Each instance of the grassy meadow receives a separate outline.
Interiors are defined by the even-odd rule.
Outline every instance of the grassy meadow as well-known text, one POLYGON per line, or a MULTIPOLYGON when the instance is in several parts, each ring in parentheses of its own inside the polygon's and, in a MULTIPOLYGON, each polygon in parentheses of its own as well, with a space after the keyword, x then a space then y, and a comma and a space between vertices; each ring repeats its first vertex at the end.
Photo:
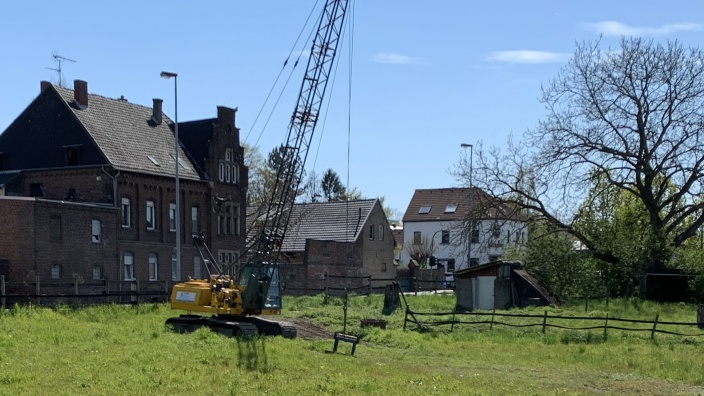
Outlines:
MULTIPOLYGON (((610 330, 605 341, 601 330, 585 331, 531 328, 462 324, 450 331, 449 326, 434 327, 424 331, 403 331, 403 308, 388 316, 382 316, 383 296, 349 297, 347 332, 363 337, 354 356, 349 356, 350 345, 341 343, 337 354, 330 354, 332 339, 284 339, 280 337, 263 337, 250 340, 233 339, 202 329, 190 334, 178 334, 163 326, 166 319, 179 313, 170 310, 167 304, 128 306, 111 305, 80 308, 21 306, 0 312, 0 395, 312 395, 465 395, 648 394, 655 395, 704 394, 704 337, 656 334, 610 330), (360 328, 360 318, 382 318, 389 321, 387 329, 360 328)), ((633 300, 610 301, 609 305, 591 302, 586 313, 583 304, 549 309, 552 315, 599 316, 608 313, 610 317, 652 320, 659 313, 660 321, 696 322, 696 306, 684 304, 658 304, 633 300)), ((304 319, 333 331, 342 331, 343 306, 341 299, 324 300, 322 296, 286 298, 284 316, 304 319)), ((407 296, 410 307, 417 312, 441 312, 453 309, 454 295, 407 296)), ((544 313, 542 308, 511 311, 544 313)), ((694 327, 687 332, 702 333, 694 327)))

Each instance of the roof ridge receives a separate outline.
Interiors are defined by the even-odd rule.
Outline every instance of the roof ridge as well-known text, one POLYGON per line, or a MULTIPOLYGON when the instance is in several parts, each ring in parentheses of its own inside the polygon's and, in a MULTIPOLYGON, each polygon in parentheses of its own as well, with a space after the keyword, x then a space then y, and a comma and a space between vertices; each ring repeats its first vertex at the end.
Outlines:
MULTIPOLYGON (((131 102, 127 100, 122 100, 119 98, 113 98, 93 93, 88 93, 88 97, 93 97, 100 98, 108 100, 115 102, 122 103, 129 105, 146 109, 152 109, 152 107, 140 104, 135 102, 131 102)), ((71 92, 74 92, 75 90, 63 87, 57 86, 53 86, 58 90, 63 90, 71 92)))

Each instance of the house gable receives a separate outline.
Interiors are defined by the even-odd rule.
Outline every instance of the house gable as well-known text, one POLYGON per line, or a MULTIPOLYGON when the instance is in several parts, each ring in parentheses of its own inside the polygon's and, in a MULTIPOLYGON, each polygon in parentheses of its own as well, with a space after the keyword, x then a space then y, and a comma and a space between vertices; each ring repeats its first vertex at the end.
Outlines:
POLYGON ((3 170, 21 170, 105 165, 108 161, 88 133, 53 87, 46 87, 10 125, 0 136, 0 151, 3 155, 3 170))

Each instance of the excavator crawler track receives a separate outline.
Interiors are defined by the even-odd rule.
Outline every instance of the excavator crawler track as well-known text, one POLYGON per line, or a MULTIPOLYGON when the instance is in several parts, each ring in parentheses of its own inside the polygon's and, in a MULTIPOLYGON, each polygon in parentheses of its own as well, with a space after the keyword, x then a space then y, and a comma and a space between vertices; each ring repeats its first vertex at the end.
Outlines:
POLYGON ((297 329, 292 323, 267 319, 260 317, 249 317, 248 319, 258 328, 261 334, 273 336, 281 336, 288 339, 294 339, 297 335, 297 329))
POLYGON ((274 336, 281 336, 288 339, 294 339, 297 335, 297 328, 291 323, 271 320, 259 317, 207 317, 195 315, 181 315, 177 317, 167 319, 166 324, 172 326, 175 331, 181 333, 189 333, 205 326, 218 333, 230 337, 245 338, 259 335, 274 336))

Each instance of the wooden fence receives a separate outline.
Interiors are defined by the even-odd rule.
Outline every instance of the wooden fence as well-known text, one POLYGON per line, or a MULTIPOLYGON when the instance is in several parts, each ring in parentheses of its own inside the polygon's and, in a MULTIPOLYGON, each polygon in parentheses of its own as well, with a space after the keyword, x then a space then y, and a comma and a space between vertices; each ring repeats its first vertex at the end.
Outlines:
POLYGON ((86 305, 104 303, 126 303, 137 304, 141 302, 159 302, 167 300, 173 283, 169 281, 156 281, 142 282, 138 280, 130 281, 116 281, 108 280, 85 282, 75 278, 73 282, 44 282, 38 277, 32 282, 6 282, 4 276, 0 276, 0 308, 6 308, 11 305, 32 303, 39 305, 52 305, 61 304, 86 305))
POLYGON ((407 304, 404 322, 404 331, 408 324, 415 325, 417 329, 422 330, 430 327, 449 326, 451 333, 458 325, 489 325, 490 330, 496 325, 520 328, 533 327, 539 327, 544 334, 548 328, 572 330, 602 330, 604 340, 606 340, 608 329, 626 331, 649 332, 652 339, 658 333, 680 336, 704 336, 702 332, 689 332, 675 331, 675 329, 688 328, 695 328, 704 329, 704 321, 698 316, 698 322, 687 323, 662 321, 659 314, 652 320, 625 319, 609 317, 607 313, 605 317, 581 316, 583 317, 572 316, 550 315, 547 310, 542 314, 528 314, 492 312, 443 312, 437 313, 413 312, 407 304), (435 317, 439 319, 422 320, 418 318, 431 318, 435 317), (628 326, 624 324, 630 324, 636 326, 628 326), (474 320, 465 320, 470 317, 474 320))

